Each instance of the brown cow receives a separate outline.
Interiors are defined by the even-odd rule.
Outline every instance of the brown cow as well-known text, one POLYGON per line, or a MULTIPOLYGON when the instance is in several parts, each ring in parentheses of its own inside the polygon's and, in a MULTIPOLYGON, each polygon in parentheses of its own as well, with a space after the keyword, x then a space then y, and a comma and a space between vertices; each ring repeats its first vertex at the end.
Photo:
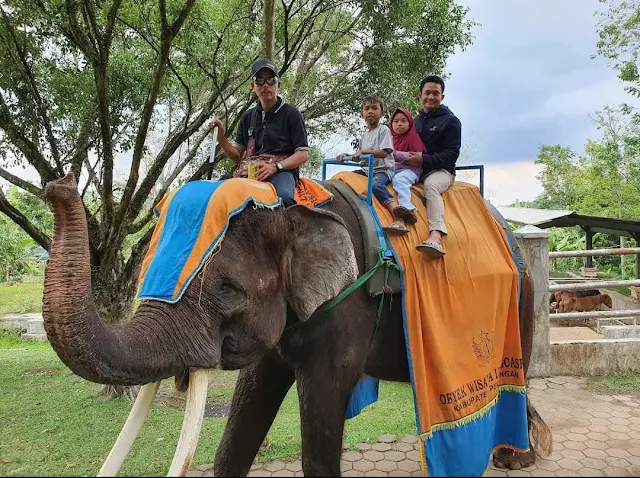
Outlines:
POLYGON ((600 295, 600 291, 596 289, 586 289, 588 290, 568 291, 557 291, 550 294, 549 303, 558 302, 561 300, 561 294, 564 294, 568 296, 582 298, 580 297, 595 296, 600 295))
POLYGON ((580 297, 563 297, 558 304, 558 312, 582 311, 580 312, 589 311, 597 310, 602 303, 609 308, 612 308, 612 298, 607 294, 601 294, 594 296, 580 297))

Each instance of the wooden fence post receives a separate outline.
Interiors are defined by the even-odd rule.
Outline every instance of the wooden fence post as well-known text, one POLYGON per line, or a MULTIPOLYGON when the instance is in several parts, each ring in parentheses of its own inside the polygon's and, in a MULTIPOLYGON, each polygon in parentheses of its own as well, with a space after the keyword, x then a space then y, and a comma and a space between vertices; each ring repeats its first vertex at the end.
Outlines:
POLYGON ((522 250, 529 267, 535 286, 534 311, 534 328, 532 354, 528 371, 528 377, 546 377, 551 375, 551 362, 549 328, 549 297, 548 246, 549 232, 532 225, 526 225, 513 232, 522 250))

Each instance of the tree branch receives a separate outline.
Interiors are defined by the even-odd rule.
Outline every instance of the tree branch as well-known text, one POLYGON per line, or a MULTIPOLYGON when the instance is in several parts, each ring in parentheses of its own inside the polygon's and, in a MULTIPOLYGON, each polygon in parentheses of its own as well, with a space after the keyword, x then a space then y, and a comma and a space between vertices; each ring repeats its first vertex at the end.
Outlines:
POLYGON ((104 38, 104 48, 108 51, 110 51, 112 41, 115 22, 117 15, 117 13, 122 3, 122 0, 114 0, 111 8, 108 14, 107 19, 107 23, 104 38))
MULTIPOLYGON (((195 144, 191 149, 185 159, 179 164, 165 181, 163 186, 156 195, 149 210, 141 220, 131 225, 128 230, 128 234, 134 234, 138 232, 146 225, 153 215, 153 209, 166 194, 170 186, 177 177, 194 158, 200 146, 208 134, 208 131, 204 131, 196 140, 195 144)), ((217 157, 214 161, 214 165, 218 159, 217 157)))
POLYGON ((48 141, 51 149, 51 153, 57 169, 58 175, 63 177, 64 171, 61 162, 57 142, 55 139, 51 122, 46 112, 46 107, 38 89, 33 73, 27 61, 25 49, 20 44, 14 30, 4 9, 0 6, 3 20, 16 48, 20 62, 23 66, 26 82, 29 86, 36 104, 39 116, 41 117, 48 141))
POLYGON ((63 29, 67 38, 84 53, 88 60, 92 62, 96 60, 98 56, 98 53, 95 45, 87 34, 84 28, 79 25, 77 17, 79 9, 78 0, 66 0, 65 4, 67 16, 69 23, 69 29, 63 29))
POLYGON ((275 0, 264 0, 263 15, 263 28, 262 48, 264 57, 271 59, 274 57, 275 41, 275 0))
POLYGON ((4 168, 0 167, 0 177, 2 177, 11 183, 28 192, 39 198, 44 200, 44 189, 39 188, 25 180, 14 175, 10 173, 4 168))
POLYGON ((1 187, 0 188, 0 211, 6 215, 16 224, 28 234, 32 239, 46 250, 50 250, 51 239, 36 227, 18 210, 9 203, 1 187))
POLYGON ((27 160, 39 173, 43 184, 54 179, 57 177, 53 169, 38 149, 36 145, 23 134, 22 129, 16 125, 11 117, 10 111, 4 100, 0 90, 0 127, 8 137, 12 144, 20 150, 27 160))
MULTIPOLYGON (((190 88, 186 82, 177 71, 169 58, 167 61, 168 66, 174 75, 182 85, 186 92, 187 98, 187 113, 185 116, 185 124, 187 124, 189 118, 192 110, 192 96, 190 88)), ((137 33, 157 54, 159 54, 159 50, 147 36, 136 27, 125 20, 119 17, 118 16, 118 20, 133 31, 137 33)))
POLYGON ((139 169, 144 149, 144 145, 162 81, 167 66, 171 44, 173 40, 195 0, 187 0, 174 25, 168 25, 166 17, 166 5, 164 0, 159 0, 162 25, 161 43, 155 71, 143 110, 135 142, 130 173, 124 192, 119 213, 115 220, 114 231, 118 231, 126 214, 139 178, 139 169))

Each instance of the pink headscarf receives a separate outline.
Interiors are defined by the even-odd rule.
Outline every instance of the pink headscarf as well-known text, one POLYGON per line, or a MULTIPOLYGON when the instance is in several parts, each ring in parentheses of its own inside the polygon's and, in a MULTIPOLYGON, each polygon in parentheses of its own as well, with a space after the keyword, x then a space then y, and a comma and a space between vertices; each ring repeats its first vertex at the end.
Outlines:
POLYGON ((393 141, 394 151, 413 152, 427 152, 427 151, 420 137, 416 132, 412 115, 407 109, 401 108, 396 108, 392 114, 389 122, 393 141), (409 124, 409 128, 407 132, 403 134, 396 134, 393 129, 393 118, 400 113, 407 117, 409 124))

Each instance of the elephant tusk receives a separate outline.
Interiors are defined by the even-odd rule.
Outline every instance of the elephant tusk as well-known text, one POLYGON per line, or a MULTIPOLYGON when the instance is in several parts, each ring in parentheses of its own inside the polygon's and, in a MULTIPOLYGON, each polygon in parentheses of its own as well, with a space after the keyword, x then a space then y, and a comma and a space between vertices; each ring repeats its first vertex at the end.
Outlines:
POLYGON ((159 387, 160 381, 156 382, 145 384, 140 390, 130 413, 114 445, 97 476, 116 476, 132 446, 145 420, 150 409, 159 387))
POLYGON ((188 470, 197 446, 203 420, 205 406, 206 402, 208 381, 208 371, 204 369, 195 369, 190 372, 189 383, 184 419, 179 440, 174 457, 167 476, 185 476, 188 470))

